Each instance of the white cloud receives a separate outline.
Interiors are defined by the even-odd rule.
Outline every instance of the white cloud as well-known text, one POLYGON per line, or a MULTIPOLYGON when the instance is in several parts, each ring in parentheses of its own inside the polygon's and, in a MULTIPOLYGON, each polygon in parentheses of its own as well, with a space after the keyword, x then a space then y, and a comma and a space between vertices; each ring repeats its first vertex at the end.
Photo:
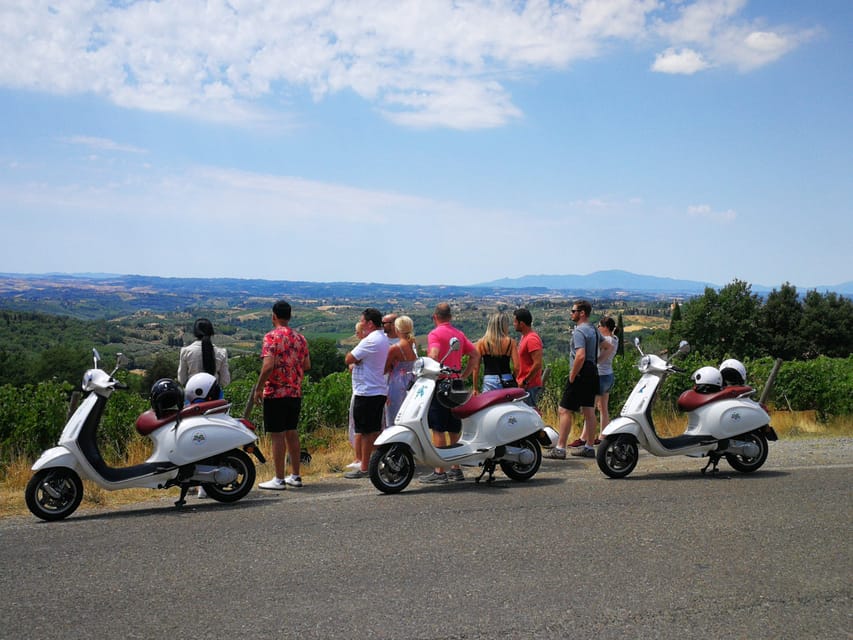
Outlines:
POLYGON ((708 68, 709 65, 700 53, 688 48, 677 50, 670 48, 662 53, 657 55, 652 67, 653 71, 671 74, 681 74, 690 75, 708 68))
POLYGON ((148 153, 145 149, 129 145, 118 143, 112 140, 103 138, 79 135, 61 139, 63 141, 71 144, 84 146, 101 151, 116 151, 126 153, 141 154, 148 153))
POLYGON ((652 70, 668 73, 692 73, 713 66, 731 66, 741 71, 750 71, 774 62, 814 36, 818 32, 813 29, 796 30, 783 26, 773 29, 768 29, 761 26, 762 21, 748 21, 738 17, 746 5, 746 0, 700 0, 678 7, 676 19, 669 21, 659 19, 655 21, 655 30, 658 35, 674 45, 658 56, 652 70), (682 56, 673 56, 676 46, 683 46, 682 56), (686 71, 676 71, 672 69, 693 69, 686 71))
POLYGON ((692 205, 688 206, 687 212, 690 217, 700 218, 720 223, 728 223, 732 222, 738 217, 734 210, 730 209, 723 211, 714 211, 711 206, 706 204, 701 205, 692 205))
POLYGON ((652 68, 669 73, 692 73, 719 63, 747 70, 773 62, 803 41, 809 35, 789 29, 749 24, 740 18, 746 0, 526 0, 350 0, 342 3, 325 0, 168 0, 116 3, 91 0, 33 0, 0 3, 0 86, 67 94, 94 93, 127 108, 176 113, 248 126, 288 118, 261 105, 271 95, 286 104, 289 97, 304 92, 320 100, 335 92, 349 91, 374 104, 378 111, 402 126, 472 128, 497 127, 523 116, 511 97, 509 84, 539 70, 563 70, 576 61, 603 55, 619 44, 650 44, 665 49, 652 68))

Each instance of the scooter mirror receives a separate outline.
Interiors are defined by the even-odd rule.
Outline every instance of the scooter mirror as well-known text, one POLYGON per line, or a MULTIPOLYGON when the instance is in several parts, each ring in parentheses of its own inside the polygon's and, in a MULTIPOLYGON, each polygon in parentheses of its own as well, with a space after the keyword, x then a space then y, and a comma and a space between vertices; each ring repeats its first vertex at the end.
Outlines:
POLYGON ((681 354, 689 353, 690 349, 690 345, 689 344, 686 340, 682 340, 679 344, 678 353, 681 354))
POLYGON ((101 356, 96 348, 93 348, 92 351, 93 352, 93 356, 94 368, 99 368, 99 361, 101 360, 101 356))
POLYGON ((117 369, 124 366, 125 365, 129 362, 129 358, 122 353, 120 352, 118 353, 117 354, 117 360, 116 367, 117 369))
POLYGON ((451 352, 452 351, 457 351, 461 348, 461 344, 460 340, 456 337, 452 337, 449 344, 451 352))

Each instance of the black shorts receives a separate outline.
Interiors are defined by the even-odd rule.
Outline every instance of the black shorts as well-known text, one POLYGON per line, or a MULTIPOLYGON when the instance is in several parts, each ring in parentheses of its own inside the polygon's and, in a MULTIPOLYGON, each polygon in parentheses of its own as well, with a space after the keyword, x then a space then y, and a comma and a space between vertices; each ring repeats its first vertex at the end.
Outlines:
POLYGON ((264 398, 263 403, 263 410, 264 428, 267 433, 278 433, 297 429, 300 415, 302 399, 301 397, 285 397, 281 398, 264 398))
POLYGON ((363 435, 370 434, 381 431, 383 417, 387 396, 355 396, 353 399, 353 420, 355 433, 363 435))
POLYGON ((559 406, 570 411, 578 411, 583 407, 595 407, 595 397, 599 391, 599 378, 596 366, 584 366, 572 384, 567 380, 559 406))
POLYGON ((455 433, 460 433, 462 428, 461 420, 452 415, 451 409, 444 406, 434 396, 428 410, 428 423, 431 430, 438 432, 455 433))

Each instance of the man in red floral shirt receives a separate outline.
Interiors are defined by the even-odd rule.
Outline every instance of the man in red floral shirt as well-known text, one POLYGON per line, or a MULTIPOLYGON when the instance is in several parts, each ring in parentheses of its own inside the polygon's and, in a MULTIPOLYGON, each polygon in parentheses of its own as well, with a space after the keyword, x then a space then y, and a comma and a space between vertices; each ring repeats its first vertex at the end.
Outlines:
POLYGON ((272 320, 274 328, 264 336, 261 356, 263 360, 262 368, 255 389, 255 403, 263 403, 264 425, 266 432, 270 434, 275 474, 273 479, 259 484, 260 489, 283 490, 286 486, 301 487, 299 434, 297 430, 302 401, 302 383, 304 372, 310 369, 310 357, 306 339, 288 326, 291 316, 291 304, 279 299, 272 307, 272 320), (289 450, 292 473, 285 477, 285 460, 289 450))

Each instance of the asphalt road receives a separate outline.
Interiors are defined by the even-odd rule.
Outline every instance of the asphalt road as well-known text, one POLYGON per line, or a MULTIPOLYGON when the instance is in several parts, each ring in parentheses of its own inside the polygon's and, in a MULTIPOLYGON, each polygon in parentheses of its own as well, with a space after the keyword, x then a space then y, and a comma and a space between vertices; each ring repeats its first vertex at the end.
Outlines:
POLYGON ((80 511, 61 523, 44 523, 30 516, 0 520, 0 638, 62 639, 89 638, 344 638, 348 639, 613 638, 851 638, 851 482, 853 439, 772 443, 768 464, 754 475, 740 475, 723 464, 714 477, 699 474, 703 461, 681 458, 661 460, 644 456, 633 475, 623 480, 606 479, 591 460, 544 461, 541 472, 530 483, 515 483, 500 475, 491 487, 465 482, 433 488, 414 484, 398 496, 379 495, 367 481, 325 480, 281 493, 252 492, 243 502, 231 506, 196 500, 180 511, 165 499, 112 511, 80 511))

